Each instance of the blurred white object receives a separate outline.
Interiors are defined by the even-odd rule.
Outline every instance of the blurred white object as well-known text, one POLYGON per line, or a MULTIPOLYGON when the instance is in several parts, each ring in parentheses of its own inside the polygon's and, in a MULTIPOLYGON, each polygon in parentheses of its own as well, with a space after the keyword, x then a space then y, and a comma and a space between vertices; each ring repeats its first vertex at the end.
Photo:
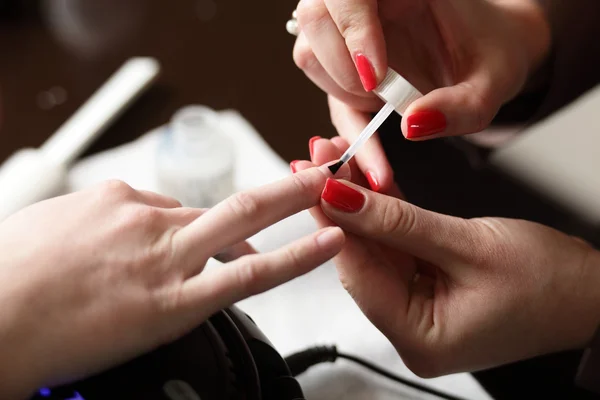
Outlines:
MULTIPOLYGON (((469 374, 462 374, 424 381, 414 376, 404 365, 391 344, 366 318, 340 284, 335 267, 331 261, 313 272, 261 295, 242 301, 239 306, 251 315, 261 329, 283 355, 319 344, 336 344, 343 351, 361 356, 403 376, 472 400, 489 400, 489 396, 469 374)), ((71 190, 83 189, 108 179, 121 179, 137 189, 157 191, 157 184, 152 167, 157 148, 160 144, 163 128, 158 128, 134 142, 92 156, 78 163, 70 172, 69 186, 71 190)), ((387 380, 361 368, 341 360, 334 364, 324 364, 313 368, 299 378, 307 399, 332 400, 391 400, 408 399, 415 400, 436 399, 387 380)), ((235 170, 235 185, 238 190, 247 190, 290 176, 289 165, 274 152, 248 122, 237 111, 218 112, 223 133, 231 139, 236 149, 235 170)), ((308 211, 304 211, 265 229, 248 240, 259 251, 270 251, 315 231, 316 225, 308 211)), ((224 268, 218 262, 211 260, 206 268, 224 268)))
POLYGON ((590 223, 600 226, 600 132, 600 85, 575 102, 543 121, 523 132, 516 138, 495 152, 490 159, 493 164, 556 202, 590 223))
POLYGON ((0 221, 24 207, 58 194, 64 186, 68 167, 127 107, 133 101, 154 81, 159 71, 159 65, 156 60, 148 58, 136 58, 128 61, 65 123, 38 149, 23 149, 14 154, 0 166, 0 221))
POLYGON ((165 129, 157 151, 156 166, 156 175, 159 191, 180 201, 185 207, 210 208, 226 198, 234 192, 234 149, 232 141, 225 134, 221 126, 221 119, 215 111, 207 107, 199 106, 188 106, 175 113, 170 124, 165 129))

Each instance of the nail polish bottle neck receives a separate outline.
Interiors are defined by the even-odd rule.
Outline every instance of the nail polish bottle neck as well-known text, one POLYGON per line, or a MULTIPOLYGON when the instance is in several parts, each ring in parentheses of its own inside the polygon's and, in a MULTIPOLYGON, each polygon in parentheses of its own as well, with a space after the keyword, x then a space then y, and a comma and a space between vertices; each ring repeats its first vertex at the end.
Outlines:
POLYGON ((172 137, 174 149, 181 155, 200 156, 198 155, 207 154, 215 150, 215 146, 219 144, 219 136, 220 132, 219 121, 213 110, 200 106, 189 106, 178 111, 174 116, 171 123, 172 137))

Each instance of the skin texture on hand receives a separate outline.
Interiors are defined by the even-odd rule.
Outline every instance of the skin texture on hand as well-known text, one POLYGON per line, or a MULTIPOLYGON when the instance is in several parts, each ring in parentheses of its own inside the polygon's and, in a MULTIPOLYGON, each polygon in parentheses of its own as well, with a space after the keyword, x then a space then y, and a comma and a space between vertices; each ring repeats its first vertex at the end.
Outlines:
MULTIPOLYGON (((502 105, 519 93, 530 75, 535 72, 548 53, 550 45, 550 29, 544 14, 535 0, 304 0, 298 4, 298 19, 301 29, 293 53, 295 62, 312 81, 330 96, 332 120, 340 135, 351 142, 368 123, 370 113, 379 109, 383 104, 364 88, 357 67, 364 76, 369 69, 363 66, 366 58, 370 63, 379 83, 389 65, 426 95, 409 106, 404 116, 401 129, 405 136, 414 141, 479 132, 488 126, 502 105), (342 119, 352 119, 361 123, 345 124, 342 119)), ((391 171, 385 161, 383 150, 377 148, 357 154, 357 159, 363 173, 370 171, 377 175, 384 190, 392 186, 391 171)))
MULTIPOLYGON (((310 209, 320 226, 340 226, 346 233, 346 244, 335 260, 342 283, 368 318, 387 336, 409 368, 422 377, 432 377, 457 372, 474 371, 544 354, 587 346, 600 322, 600 253, 582 241, 541 225, 526 221, 494 218, 463 219, 439 214, 418 208, 396 197, 376 193, 365 188, 363 179, 353 174, 351 180, 329 181, 322 195, 321 207, 310 209)), ((315 144, 313 160, 337 159, 343 149, 324 139, 315 144)), ((313 166, 310 161, 296 163, 298 171, 313 166)))
POLYGON ((109 182, 88 190, 38 203, 15 214, 0 224, 0 304, 0 397, 4 399, 23 398, 40 386, 51 386, 79 379, 129 359, 182 336, 216 312, 242 299, 262 292, 312 270, 338 253, 345 237, 339 228, 321 230, 273 252, 258 255, 244 240, 280 220, 319 203, 319 197, 329 173, 325 167, 312 169, 260 188, 236 194, 210 210, 182 208, 176 200, 153 193, 135 190, 122 182, 109 182), (207 259, 214 255, 224 263, 222 267, 203 271, 207 259))

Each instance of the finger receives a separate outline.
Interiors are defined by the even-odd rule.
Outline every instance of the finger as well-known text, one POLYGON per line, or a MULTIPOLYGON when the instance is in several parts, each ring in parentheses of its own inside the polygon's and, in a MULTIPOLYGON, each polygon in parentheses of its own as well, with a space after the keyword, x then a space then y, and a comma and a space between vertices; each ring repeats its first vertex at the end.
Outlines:
MULTIPOLYGON (((316 204, 316 206, 310 208, 309 212, 320 228, 332 226, 336 226, 323 212, 320 206, 316 204)), ((312 162, 303 160, 301 161, 297 161, 295 165, 295 169, 299 172, 308 169, 316 167, 312 162)))
POLYGON ((201 209, 199 208, 179 207, 165 210, 165 214, 169 223, 176 226, 182 227, 188 225, 207 212, 209 210, 206 208, 201 209))
POLYGON ((245 241, 241 242, 227 248, 214 256, 214 258, 223 263, 227 263, 236 260, 241 257, 258 253, 252 245, 245 241))
POLYGON ((325 0, 325 4, 345 43, 349 53, 353 56, 361 78, 363 85, 367 91, 373 90, 386 74, 388 65, 385 39, 378 12, 378 0, 325 0))
MULTIPOLYGON (((370 185, 366 178, 358 166, 358 165, 354 156, 348 163, 351 173, 352 178, 351 181, 364 187, 370 187, 370 185)), ((339 150, 340 154, 342 154, 348 149, 350 145, 345 139, 340 136, 337 136, 331 139, 331 141, 339 150)))
POLYGON ((206 271, 186 281, 182 287, 181 297, 184 308, 199 309, 205 309, 209 304, 210 308, 205 314, 196 318, 204 317, 246 298, 258 294, 304 274, 312 270, 330 259, 341 250, 344 242, 344 235, 340 228, 326 228, 282 248, 269 253, 245 256, 221 268, 206 271))
MULTIPOLYGON (((355 158, 352 158, 349 162, 352 177, 351 182, 358 184, 363 187, 371 187, 371 190, 375 190, 371 186, 358 167, 355 158)), ((381 191, 381 192, 390 196, 402 199, 406 198, 400 190, 396 182, 393 182, 390 188, 385 191, 381 191)), ((343 138, 338 136, 331 139, 332 143, 336 144, 342 153, 346 151, 349 146, 348 142, 343 138)))
MULTIPOLYGON (((179 226, 185 226, 191 223, 204 214, 210 209, 205 208, 203 209, 181 207, 174 209, 166 210, 166 214, 169 222, 174 225, 179 226)), ((256 254, 257 252, 254 247, 245 241, 242 241, 227 248, 214 256, 214 258, 223 263, 229 262, 245 255, 256 254)))
POLYGON ((453 86, 437 89, 412 103, 405 113, 405 117, 402 122, 402 130, 405 137, 411 140, 426 140, 441 137, 462 135, 480 132, 489 126, 504 100, 503 89, 499 88, 487 74, 479 74, 468 80, 453 86))
POLYGON ((323 0, 301 0, 297 10, 299 23, 302 31, 306 37, 316 57, 329 76, 345 91, 353 94, 360 95, 365 93, 353 61, 345 42, 330 14, 323 0))
POLYGON ((357 94, 350 93, 341 88, 329 75, 322 66, 311 48, 305 35, 301 33, 296 41, 293 52, 293 57, 296 65, 304 72, 306 76, 322 90, 343 102, 356 109, 364 111, 374 111, 381 106, 381 101, 376 97, 368 94, 364 92, 357 94))
MULTIPOLYGON (((322 165, 338 159, 343 155, 343 151, 331 141, 327 139, 319 139, 313 143, 313 150, 314 156, 312 161, 317 165, 322 165)), ((351 171, 352 177, 351 181, 356 183, 367 188, 368 184, 364 176, 355 163, 353 158, 348 164, 351 171)))
POLYGON ((439 214, 422 209, 398 199, 366 190, 350 182, 328 179, 322 195, 321 207, 326 215, 343 229, 363 237, 370 238, 442 267, 447 264, 463 260, 470 254, 482 251, 476 245, 482 241, 476 240, 477 236, 469 227, 468 220, 439 214))
POLYGON ((171 197, 165 196, 154 192, 143 190, 137 190, 136 193, 138 199, 145 204, 156 207, 163 208, 175 208, 183 206, 179 201, 171 197))
MULTIPOLYGON (((360 150, 355 156, 356 162, 362 172, 369 181, 372 189, 379 192, 387 192, 392 186, 394 181, 393 176, 393 171, 387 159, 385 152, 377 134, 366 142, 360 150)), ((331 115, 331 119, 339 135, 346 139, 349 143, 353 143, 370 121, 369 116, 353 109, 342 103, 329 95, 329 104, 331 115)))
MULTIPOLYGON (((332 173, 324 166, 300 172, 277 182, 244 192, 237 193, 219 204, 191 224, 176 232, 173 239, 183 257, 187 257, 192 264, 198 259, 218 253, 224 249, 253 235, 265 228, 285 218, 318 204, 320 195, 326 180, 332 173)), ((349 174, 349 168, 341 172, 349 174)))

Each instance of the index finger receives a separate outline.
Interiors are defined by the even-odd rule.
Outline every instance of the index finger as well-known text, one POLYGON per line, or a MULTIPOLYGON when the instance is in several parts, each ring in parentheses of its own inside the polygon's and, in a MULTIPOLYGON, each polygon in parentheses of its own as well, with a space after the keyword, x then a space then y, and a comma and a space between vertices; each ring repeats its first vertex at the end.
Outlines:
MULTIPOLYGON (((382 80, 386 73, 388 65, 385 39, 378 11, 378 0, 325 0, 326 6, 340 33, 343 37, 349 52, 355 59, 357 54, 363 54, 372 65, 378 82, 382 80)), ((360 70, 360 66, 356 65, 360 70)))
MULTIPOLYGON (((283 219, 320 203, 320 196, 326 181, 332 175, 327 166, 305 170, 277 182, 247 191, 238 193, 220 203, 200 218, 175 233, 174 239, 182 252, 184 258, 198 259, 198 256, 210 256, 257 233, 263 229, 283 219)), ((339 171, 336 176, 349 175, 347 167, 339 171)))
MULTIPOLYGON (((355 157, 357 165, 368 180, 373 190, 384 193, 387 193, 393 186, 394 183, 393 172, 377 133, 365 143, 355 157)), ((348 106, 332 96, 329 96, 329 104, 332 122, 340 136, 347 140, 349 143, 353 143, 370 121, 368 114, 363 113, 348 106)))

